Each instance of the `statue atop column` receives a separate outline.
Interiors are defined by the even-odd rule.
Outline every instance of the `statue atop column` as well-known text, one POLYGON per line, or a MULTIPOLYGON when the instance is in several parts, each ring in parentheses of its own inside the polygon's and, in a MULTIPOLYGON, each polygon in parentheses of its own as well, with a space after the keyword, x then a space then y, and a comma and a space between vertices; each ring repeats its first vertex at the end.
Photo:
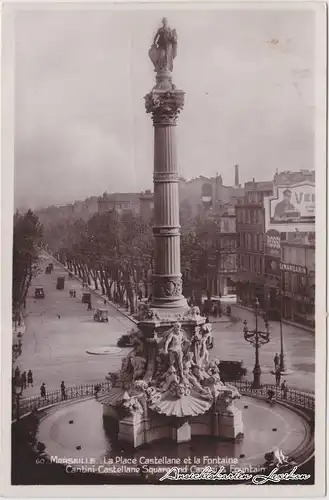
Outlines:
POLYGON ((153 64, 154 64, 155 70, 158 73, 162 71, 173 71, 173 60, 177 54, 177 35, 176 30, 169 27, 167 19, 163 17, 162 22, 162 26, 158 29, 153 41, 153 43, 149 51, 149 56, 153 64))

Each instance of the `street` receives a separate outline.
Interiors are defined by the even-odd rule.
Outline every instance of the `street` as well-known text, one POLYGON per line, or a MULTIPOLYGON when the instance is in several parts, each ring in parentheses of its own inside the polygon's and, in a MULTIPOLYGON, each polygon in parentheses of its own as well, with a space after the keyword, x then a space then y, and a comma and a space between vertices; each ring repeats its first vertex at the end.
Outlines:
MULTIPOLYGON (((27 300, 26 314, 25 318, 26 330, 22 338, 22 353, 16 362, 22 372, 31 369, 34 377, 34 387, 30 387, 24 390, 23 397, 39 394, 40 384, 45 381, 47 390, 59 389, 62 379, 67 386, 86 383, 93 383, 102 380, 109 371, 115 371, 119 369, 122 357, 128 350, 123 348, 120 352, 103 355, 89 354, 85 351, 101 347, 113 347, 114 351, 118 351, 116 344, 119 337, 130 330, 135 325, 110 305, 105 306, 109 309, 109 323, 98 323, 93 320, 93 311, 87 311, 87 304, 81 303, 81 284, 74 278, 70 279, 61 266, 55 263, 53 273, 49 275, 43 273, 36 278, 30 288, 27 300), (43 286, 45 291, 45 299, 34 299, 34 286, 43 286), (65 290, 56 290, 57 277, 65 274, 65 290), (69 290, 73 285, 78 293, 76 298, 69 298, 69 290)), ((92 294, 92 307, 104 308, 103 300, 92 294)))
MULTIPOLYGON (((23 335, 22 353, 16 362, 22 372, 31 369, 34 376, 34 386, 24 390, 23 397, 39 394, 40 384, 45 381, 47 390, 59 389, 62 379, 67 386, 86 383, 93 383, 103 380, 108 371, 118 371, 122 358, 130 349, 116 349, 116 341, 123 334, 128 332, 136 325, 114 307, 108 304, 109 323, 98 323, 93 320, 93 311, 87 311, 87 304, 81 303, 81 284, 74 277, 70 278, 60 265, 55 263, 53 273, 49 276, 43 272, 33 282, 28 295, 25 321, 27 330, 23 335), (89 354, 85 351, 106 347, 114 349, 111 354, 89 354), (34 299, 34 286, 43 286, 45 291, 45 299, 34 299), (65 290, 56 290, 57 276, 65 275, 65 290), (77 290, 77 298, 69 298, 69 291, 72 286, 77 290)), ((286 377, 289 387, 310 392, 314 392, 315 348, 315 338, 311 333, 288 325, 283 325, 285 345, 285 359, 287 367, 292 369, 292 373, 286 377)), ((243 339, 243 320, 247 318, 249 330, 254 327, 254 318, 252 313, 237 307, 232 307, 232 315, 241 319, 235 323, 213 323, 213 332, 215 344, 210 356, 225 360, 242 360, 248 370, 247 378, 252 379, 255 352, 253 347, 243 339)), ((275 378, 272 373, 274 353, 280 352, 280 332, 278 323, 270 323, 270 342, 260 349, 260 362, 262 370, 261 382, 266 383, 275 383, 275 378)), ((92 308, 105 307, 101 298, 92 293, 92 308)), ((263 329, 263 323, 260 319, 259 326, 263 329)))

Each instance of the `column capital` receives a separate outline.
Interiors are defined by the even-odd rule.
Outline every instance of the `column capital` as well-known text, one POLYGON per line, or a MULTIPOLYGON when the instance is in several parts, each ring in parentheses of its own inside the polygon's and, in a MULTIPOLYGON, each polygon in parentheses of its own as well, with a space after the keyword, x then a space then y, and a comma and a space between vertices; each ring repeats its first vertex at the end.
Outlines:
POLYGON ((154 126, 161 126, 165 125, 174 126, 176 125, 177 118, 184 105, 184 92, 176 89, 168 90, 163 90, 155 88, 144 97, 146 110, 147 113, 152 113, 152 117, 154 126))

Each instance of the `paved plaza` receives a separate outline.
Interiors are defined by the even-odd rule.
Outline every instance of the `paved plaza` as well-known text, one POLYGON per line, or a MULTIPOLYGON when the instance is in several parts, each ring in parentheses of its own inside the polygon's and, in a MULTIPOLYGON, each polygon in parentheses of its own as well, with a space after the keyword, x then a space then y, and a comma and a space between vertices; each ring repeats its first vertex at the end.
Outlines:
MULTIPOLYGON (((48 390, 59 389, 62 379, 67 386, 78 384, 93 383, 103 380, 108 371, 119 370, 122 358, 130 349, 115 349, 118 338, 136 325, 109 303, 106 307, 109 311, 109 323, 98 323, 93 320, 93 313, 87 310, 87 305, 81 302, 81 283, 74 278, 70 278, 60 265, 55 263, 53 273, 49 276, 43 272, 33 282, 28 295, 25 321, 27 329, 23 335, 22 355, 17 359, 17 364, 21 370, 32 370, 34 375, 34 387, 27 388, 24 392, 23 397, 39 394, 40 385, 44 381, 48 390), (34 299, 34 286, 45 286, 45 299, 34 299), (56 290, 57 277, 65 274, 65 290, 56 290), (77 291, 77 298, 69 298, 69 290, 73 286, 77 291), (88 354, 87 352, 106 352, 106 348, 110 348, 111 354, 88 354)), ((293 370, 292 374, 286 377, 290 387, 310 392, 314 392, 315 346, 315 336, 302 329, 283 324, 287 366, 293 370)), ((232 314, 239 317, 240 321, 233 323, 214 323, 213 328, 215 344, 210 357, 218 357, 223 360, 243 360, 245 366, 248 370, 247 378, 251 380, 254 361, 254 348, 243 339, 243 320, 247 318, 249 329, 254 323, 254 318, 251 312, 233 306, 232 314)), ((260 361, 262 369, 262 383, 274 383, 274 375, 272 374, 274 353, 280 351, 280 336, 278 323, 271 323, 271 341, 260 349, 260 361)), ((97 294, 92 294, 92 308, 104 307, 103 301, 97 294)), ((44 268, 47 260, 43 264, 44 268)))

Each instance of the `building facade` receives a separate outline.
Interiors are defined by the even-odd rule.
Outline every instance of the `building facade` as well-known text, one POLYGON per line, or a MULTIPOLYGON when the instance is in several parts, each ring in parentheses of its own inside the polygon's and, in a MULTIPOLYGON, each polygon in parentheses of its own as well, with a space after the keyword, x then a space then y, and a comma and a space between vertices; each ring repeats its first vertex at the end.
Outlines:
POLYGON ((140 193, 113 193, 109 194, 105 192, 98 200, 98 213, 102 213, 114 210, 119 213, 127 212, 131 212, 137 215, 140 213, 140 193))
POLYGON ((223 296, 236 293, 237 258, 237 242, 236 219, 234 206, 226 209, 216 217, 218 226, 218 230, 215 236, 216 240, 216 254, 213 265, 209 265, 210 271, 208 289, 212 295, 219 296, 223 296))
POLYGON ((282 312, 284 318, 303 324, 315 329, 315 245, 314 234, 295 234, 289 235, 289 238, 281 242, 281 264, 280 264, 282 288, 282 312))
POLYGON ((244 204, 236 205, 237 248, 237 276, 236 285, 238 301, 243 305, 252 307, 255 303, 257 297, 263 309, 265 305, 264 278, 265 262, 265 227, 264 208, 261 203, 250 203, 246 199, 244 204))
POLYGON ((257 297, 261 307, 268 314, 270 319, 277 320, 281 317, 309 327, 314 328, 315 300, 315 232, 288 231, 280 232, 274 229, 266 230, 266 215, 264 207, 264 199, 268 196, 272 196, 269 185, 260 182, 255 190, 255 183, 247 183, 245 199, 236 206, 237 244, 238 263, 237 278, 237 291, 238 301, 243 305, 252 307, 257 297))
POLYGON ((141 193, 139 198, 140 204, 140 215, 142 219, 146 222, 150 221, 153 217, 154 211, 154 195, 150 190, 146 190, 146 191, 141 193))

